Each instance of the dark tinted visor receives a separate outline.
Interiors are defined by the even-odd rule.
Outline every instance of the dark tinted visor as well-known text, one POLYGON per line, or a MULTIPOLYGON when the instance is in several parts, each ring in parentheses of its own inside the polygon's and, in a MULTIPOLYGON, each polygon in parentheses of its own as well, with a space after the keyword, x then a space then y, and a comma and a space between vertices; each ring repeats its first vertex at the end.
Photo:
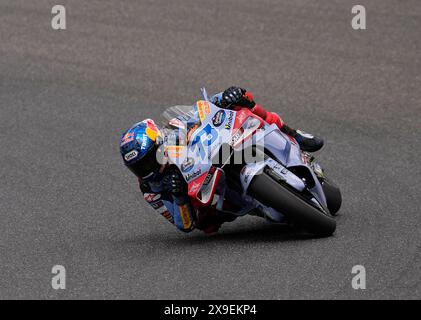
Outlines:
POLYGON ((132 164, 127 166, 137 177, 142 178, 147 176, 159 168, 159 165, 156 159, 156 148, 153 148, 141 159, 132 164))

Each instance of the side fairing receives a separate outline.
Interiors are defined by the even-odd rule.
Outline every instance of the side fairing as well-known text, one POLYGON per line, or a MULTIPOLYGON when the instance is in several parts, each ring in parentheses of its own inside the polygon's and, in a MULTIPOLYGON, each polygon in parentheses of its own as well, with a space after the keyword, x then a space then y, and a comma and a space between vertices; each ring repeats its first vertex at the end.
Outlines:
POLYGON ((314 186, 309 190, 321 205, 326 208, 327 205, 325 196, 321 185, 318 179, 308 164, 303 161, 300 148, 297 142, 291 137, 281 132, 275 125, 270 125, 264 138, 264 147, 271 152, 276 159, 288 169, 293 167, 302 166, 308 170, 314 182, 314 186))

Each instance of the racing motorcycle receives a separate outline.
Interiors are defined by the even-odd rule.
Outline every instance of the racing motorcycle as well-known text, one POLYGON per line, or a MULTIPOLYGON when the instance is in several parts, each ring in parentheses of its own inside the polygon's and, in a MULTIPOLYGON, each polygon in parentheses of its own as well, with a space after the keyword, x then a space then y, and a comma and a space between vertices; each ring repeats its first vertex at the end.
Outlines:
MULTIPOLYGON (((342 201, 340 189, 325 176, 324 172, 313 156, 301 150, 295 139, 281 132, 275 124, 270 125, 246 108, 237 111, 219 108, 209 100, 206 90, 202 88, 203 100, 198 101, 187 113, 180 107, 173 107, 172 113, 184 113, 187 120, 192 113, 199 117, 200 121, 197 127, 189 133, 185 143, 164 143, 167 160, 178 167, 188 185, 188 194, 194 207, 216 206, 217 210, 238 216, 243 216, 248 214, 260 216, 273 223, 287 223, 317 236, 331 236, 336 228, 336 222, 333 217, 339 211, 342 201), (229 211, 225 205, 226 201, 231 204, 229 211)), ((186 128, 178 116, 170 120, 176 127, 186 128)))

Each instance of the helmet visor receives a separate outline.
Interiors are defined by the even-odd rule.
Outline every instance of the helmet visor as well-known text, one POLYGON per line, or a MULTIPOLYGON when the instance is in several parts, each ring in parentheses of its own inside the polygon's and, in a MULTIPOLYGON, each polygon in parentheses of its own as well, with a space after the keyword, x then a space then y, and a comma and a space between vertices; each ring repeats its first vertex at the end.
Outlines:
POLYGON ((152 148, 143 158, 139 160, 132 164, 126 166, 138 177, 143 178, 147 176, 158 169, 159 168, 159 164, 156 159, 156 148, 152 148))

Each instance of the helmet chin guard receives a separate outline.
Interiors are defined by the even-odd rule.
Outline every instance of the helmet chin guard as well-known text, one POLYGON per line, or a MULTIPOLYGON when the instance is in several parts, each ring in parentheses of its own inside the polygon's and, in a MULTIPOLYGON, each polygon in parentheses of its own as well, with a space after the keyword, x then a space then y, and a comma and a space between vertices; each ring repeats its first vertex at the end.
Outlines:
POLYGON ((120 141, 120 151, 124 163, 137 177, 142 178, 149 176, 160 167, 156 158, 156 152, 158 148, 158 141, 160 136, 160 132, 154 121, 150 119, 147 119, 134 125, 124 133, 120 141))

